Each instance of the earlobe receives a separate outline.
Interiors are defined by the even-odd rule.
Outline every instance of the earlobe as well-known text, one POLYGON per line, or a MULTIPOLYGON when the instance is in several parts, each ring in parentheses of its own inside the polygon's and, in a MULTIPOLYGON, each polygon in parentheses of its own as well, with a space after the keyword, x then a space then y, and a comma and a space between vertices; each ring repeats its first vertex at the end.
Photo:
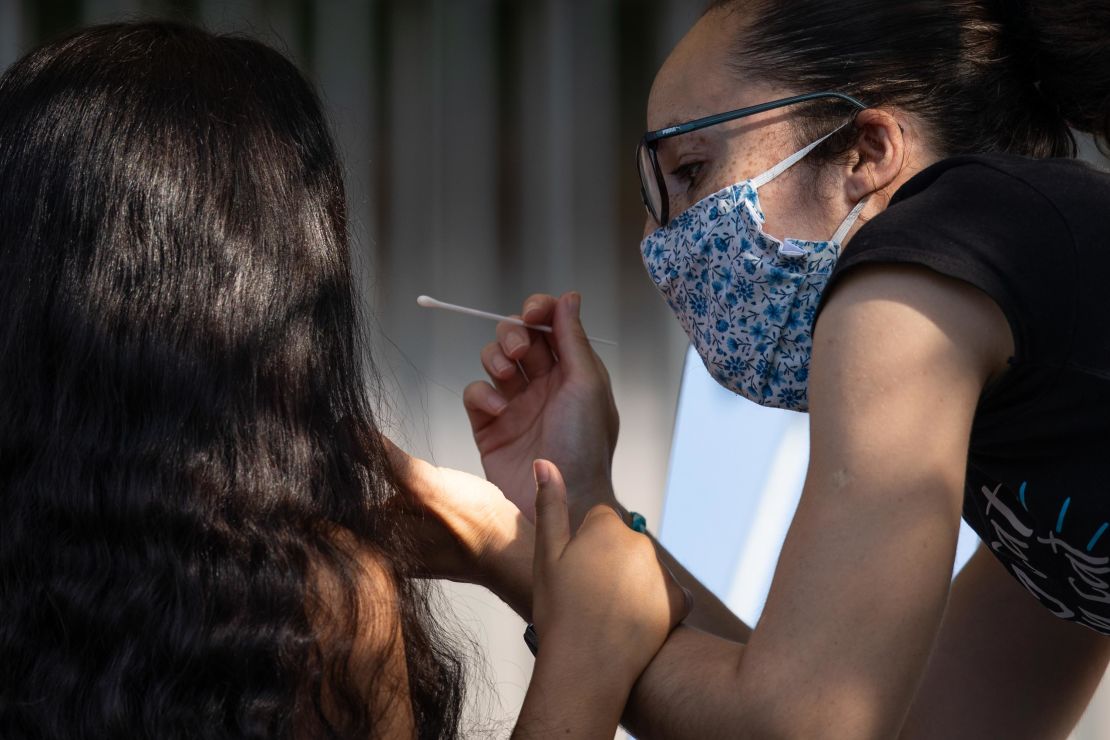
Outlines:
POLYGON ((902 128, 895 117, 887 111, 872 108, 860 112, 856 118, 855 125, 859 133, 856 148, 856 158, 846 183, 846 195, 850 201, 857 202, 868 195, 882 191, 892 184, 898 177, 903 165, 905 156, 905 142, 902 128))

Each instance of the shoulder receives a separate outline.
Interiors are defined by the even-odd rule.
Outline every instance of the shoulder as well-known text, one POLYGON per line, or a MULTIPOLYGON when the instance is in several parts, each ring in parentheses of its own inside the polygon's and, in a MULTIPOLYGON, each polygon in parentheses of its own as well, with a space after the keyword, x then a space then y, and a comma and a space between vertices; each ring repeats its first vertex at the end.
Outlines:
POLYGON ((1036 160, 1012 154, 952 157, 932 165, 911 178, 895 194, 889 206, 861 228, 847 245, 830 278, 827 292, 831 292, 852 272, 864 265, 912 265, 975 287, 996 303, 1008 320, 1017 360, 1059 352, 1051 337, 1054 327, 1045 326, 1045 316, 1068 322, 1075 314, 1076 271, 1079 263, 1077 231, 1101 215, 1110 196, 1110 178, 1075 160, 1036 160))
POLYGON ((912 379, 919 379, 925 396, 957 379, 970 388, 974 399, 989 380, 1004 370, 1013 349, 1006 318, 993 299, 970 284, 912 264, 873 264, 852 272, 824 299, 825 308, 814 328, 814 375, 827 368, 842 374, 835 384, 858 385, 858 379, 865 379, 868 390, 888 397, 908 387, 912 379))
POLYGON ((1013 154, 997 153, 951 157, 934 163, 909 179, 893 196, 888 207, 861 228, 852 241, 858 253, 883 243, 902 242, 912 246, 929 237, 934 250, 946 243, 961 244, 973 240, 990 245, 1005 243, 1016 249, 1052 240, 1058 243, 1073 240, 1088 222, 1100 222, 1103 230, 1110 221, 1110 176, 1079 160, 1065 158, 1037 159, 1013 154))
POLYGON ((910 202, 919 196, 928 194, 926 200, 956 194, 973 197, 976 201, 992 194, 998 200, 1015 198, 1024 201, 1026 205, 1057 205, 1062 196, 1070 195, 1077 187, 1085 190, 1105 193, 1110 191, 1110 176, 1077 159, 1067 158, 1036 158, 1006 153, 992 153, 949 157, 934 163, 912 177, 892 197, 891 206, 910 202))
POLYGON ((854 242, 857 248, 870 248, 876 240, 889 241, 893 238, 912 244, 929 235, 958 243, 970 239, 994 240, 1033 236, 1067 228, 1060 208, 1061 188, 1068 182, 1097 175, 1093 170, 1072 160, 1036 160, 1015 155, 993 154, 953 157, 937 162, 913 176, 894 194, 888 207, 860 229, 854 242))

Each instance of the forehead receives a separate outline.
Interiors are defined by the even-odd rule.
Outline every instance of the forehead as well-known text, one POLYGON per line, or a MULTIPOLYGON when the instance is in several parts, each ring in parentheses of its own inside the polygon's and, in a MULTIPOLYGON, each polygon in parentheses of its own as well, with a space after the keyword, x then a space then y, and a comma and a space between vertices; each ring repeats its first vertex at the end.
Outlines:
POLYGON ((694 25, 673 50, 657 74, 650 93, 647 108, 647 129, 655 130, 703 116, 741 107, 751 103, 755 86, 747 83, 731 63, 731 51, 740 32, 740 23, 735 12, 714 10, 706 14, 694 25))

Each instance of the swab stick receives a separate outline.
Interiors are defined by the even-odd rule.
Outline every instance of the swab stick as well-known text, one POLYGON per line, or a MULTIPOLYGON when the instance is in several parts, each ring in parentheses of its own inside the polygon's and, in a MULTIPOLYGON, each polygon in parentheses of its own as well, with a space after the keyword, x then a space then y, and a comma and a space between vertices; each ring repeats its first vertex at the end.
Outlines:
MULTIPOLYGON (((422 295, 417 298, 417 304, 422 307, 445 310, 475 317, 496 321, 504 321, 533 330, 549 333, 554 333, 550 326, 530 324, 520 319, 501 315, 440 301, 429 296, 422 295)), ((591 342, 617 347, 617 343, 611 340, 588 337, 591 342)))

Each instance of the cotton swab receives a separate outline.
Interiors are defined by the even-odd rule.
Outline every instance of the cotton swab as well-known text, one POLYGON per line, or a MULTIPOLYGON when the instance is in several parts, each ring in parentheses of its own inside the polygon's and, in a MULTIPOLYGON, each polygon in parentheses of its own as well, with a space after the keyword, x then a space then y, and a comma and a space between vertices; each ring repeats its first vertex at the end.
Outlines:
MULTIPOLYGON (((417 304, 422 307, 439 309, 490 320, 507 322, 533 330, 548 333, 553 333, 553 329, 548 326, 527 323, 520 319, 501 315, 440 301, 429 296, 422 295, 417 298, 417 304)), ((617 346, 616 342, 610 340, 591 337, 586 337, 592 342, 613 346, 617 346)))

